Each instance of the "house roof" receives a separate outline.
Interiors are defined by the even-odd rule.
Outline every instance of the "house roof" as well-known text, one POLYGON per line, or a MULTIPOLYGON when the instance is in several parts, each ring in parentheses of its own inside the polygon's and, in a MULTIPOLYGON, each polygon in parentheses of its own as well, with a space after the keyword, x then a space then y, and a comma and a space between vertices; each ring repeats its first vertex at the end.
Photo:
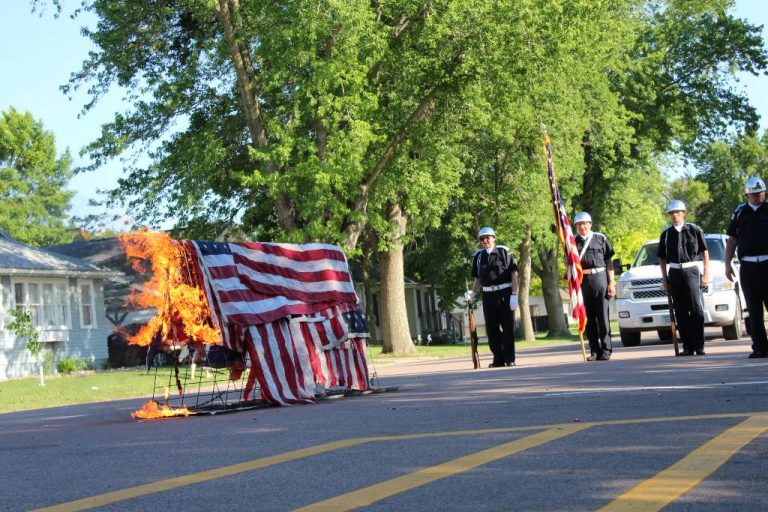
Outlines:
POLYGON ((95 277, 113 277, 116 273, 100 267, 80 259, 51 252, 47 250, 29 246, 18 241, 0 229, 0 274, 21 275, 42 275, 49 276, 53 275, 66 276, 95 277))
POLYGON ((101 265, 115 269, 120 269, 124 265, 126 260, 125 251, 118 238, 103 238, 105 239, 87 240, 78 240, 74 242, 66 244, 60 244, 48 246, 47 249, 53 252, 81 259, 96 265, 101 265))

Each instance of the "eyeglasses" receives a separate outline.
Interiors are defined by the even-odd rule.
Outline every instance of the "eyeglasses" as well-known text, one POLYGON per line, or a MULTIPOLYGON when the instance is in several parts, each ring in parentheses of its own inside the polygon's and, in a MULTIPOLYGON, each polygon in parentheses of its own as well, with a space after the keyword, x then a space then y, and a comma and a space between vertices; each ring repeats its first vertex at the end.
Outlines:
POLYGON ((481 236, 480 239, 481 241, 485 240, 489 240, 494 238, 493 236, 489 235, 484 235, 486 236, 481 236))

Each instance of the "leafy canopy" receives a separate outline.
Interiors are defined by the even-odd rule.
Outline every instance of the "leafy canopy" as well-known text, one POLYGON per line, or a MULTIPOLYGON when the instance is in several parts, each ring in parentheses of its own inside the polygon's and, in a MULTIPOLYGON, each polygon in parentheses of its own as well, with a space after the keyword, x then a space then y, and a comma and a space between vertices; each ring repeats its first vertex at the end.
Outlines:
POLYGON ((74 193, 66 189, 72 175, 70 154, 67 149, 61 157, 56 156, 55 138, 52 133, 45 130, 41 121, 36 121, 29 112, 23 114, 12 108, 0 114, 0 226, 16 239, 27 244, 40 246, 72 241, 73 235, 66 223, 67 213, 74 193))

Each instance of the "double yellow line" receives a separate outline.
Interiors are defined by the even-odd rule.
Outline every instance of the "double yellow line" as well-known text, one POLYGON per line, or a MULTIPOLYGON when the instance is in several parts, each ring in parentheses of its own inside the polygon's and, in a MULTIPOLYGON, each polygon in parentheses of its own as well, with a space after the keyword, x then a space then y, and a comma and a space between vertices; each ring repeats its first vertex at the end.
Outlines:
POLYGON ((742 423, 728 429, 654 477, 638 485, 601 509, 605 511, 648 511, 659 510, 695 486, 711 474, 744 446, 768 430, 768 413, 743 413, 713 415, 604 421, 600 422, 427 433, 370 437, 342 440, 173 478, 102 494, 45 508, 38 510, 68 512, 86 510, 185 486, 265 468, 274 465, 372 442, 394 441, 425 438, 462 436, 484 434, 540 431, 522 438, 430 467, 301 508, 302 512, 344 511, 366 506, 391 496, 464 472, 517 453, 596 426, 733 418, 747 418, 742 423))

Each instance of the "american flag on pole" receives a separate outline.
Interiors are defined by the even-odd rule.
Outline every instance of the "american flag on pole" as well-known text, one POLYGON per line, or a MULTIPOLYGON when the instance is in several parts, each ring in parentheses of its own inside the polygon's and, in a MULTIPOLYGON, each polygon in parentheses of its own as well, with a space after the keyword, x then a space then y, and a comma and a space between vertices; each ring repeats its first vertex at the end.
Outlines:
POLYGON ((226 348, 249 354, 252 370, 245 388, 246 400, 257 382, 265 401, 284 405, 314 401, 316 385, 345 387, 358 390, 368 390, 368 373, 364 354, 365 338, 369 336, 361 312, 346 258, 340 247, 327 244, 232 243, 184 240, 183 244, 192 260, 200 286, 205 291, 214 323, 220 328, 226 348))
POLYGON ((586 311, 581 288, 583 273, 577 246, 561 195, 557 187, 549 137, 545 136, 544 146, 547 162, 551 196, 559 239, 563 245, 566 262, 566 273, 565 278, 568 282, 570 297, 570 304, 571 316, 578 322, 578 330, 580 334, 584 332, 587 321, 586 311))

